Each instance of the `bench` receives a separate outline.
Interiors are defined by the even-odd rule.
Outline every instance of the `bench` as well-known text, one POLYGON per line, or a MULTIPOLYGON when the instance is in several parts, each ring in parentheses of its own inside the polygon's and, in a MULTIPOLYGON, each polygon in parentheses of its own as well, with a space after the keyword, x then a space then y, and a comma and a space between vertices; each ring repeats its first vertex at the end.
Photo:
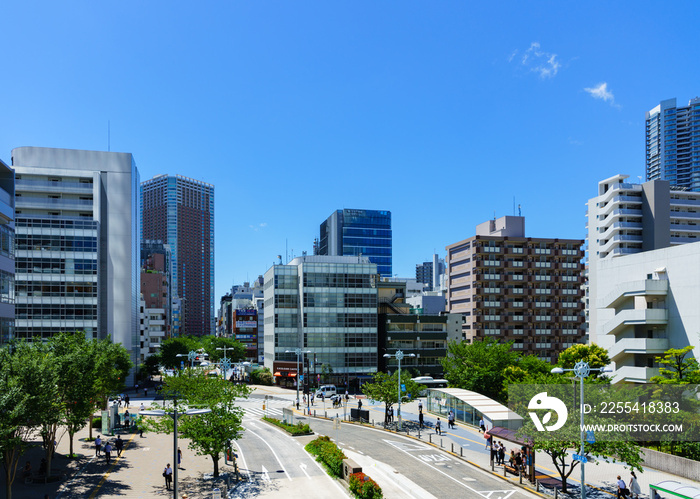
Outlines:
POLYGON ((504 476, 506 476, 506 472, 509 472, 514 475, 519 476, 519 472, 518 471, 515 467, 511 466, 508 464, 504 464, 504 476))

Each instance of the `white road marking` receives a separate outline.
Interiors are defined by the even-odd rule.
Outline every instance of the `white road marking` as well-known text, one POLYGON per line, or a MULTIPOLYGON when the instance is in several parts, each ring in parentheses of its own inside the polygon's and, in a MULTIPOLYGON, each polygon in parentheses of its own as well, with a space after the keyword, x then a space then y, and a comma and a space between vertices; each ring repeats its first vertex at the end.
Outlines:
POLYGON ((495 491, 484 491, 479 493, 483 496, 488 499, 506 499, 512 495, 517 491, 513 490, 497 490, 495 491), (506 495, 500 495, 504 493, 506 495))
POLYGON ((263 465, 262 467, 262 477, 263 481, 271 482, 271 480, 269 476, 268 471, 263 465))
POLYGON ((310 475, 306 472, 307 465, 302 463, 301 465, 300 463, 300 467, 302 471, 307 477, 309 479, 311 479, 310 475))
POLYGON ((292 481, 292 480, 286 469, 274 450, 266 440, 256 433, 251 431, 247 432, 255 436, 261 440, 262 440, 264 444, 268 446, 280 465, 285 474, 290 481, 292 481))
POLYGON ((250 469, 249 469, 243 454, 242 449, 240 445, 238 445, 238 454, 239 454, 242 461, 243 461, 243 465, 249 480, 250 480, 251 476, 250 469))

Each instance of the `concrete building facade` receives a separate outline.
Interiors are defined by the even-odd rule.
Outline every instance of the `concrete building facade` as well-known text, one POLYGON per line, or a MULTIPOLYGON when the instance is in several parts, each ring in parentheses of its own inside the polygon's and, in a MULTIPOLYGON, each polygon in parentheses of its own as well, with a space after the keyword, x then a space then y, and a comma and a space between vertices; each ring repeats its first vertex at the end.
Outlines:
POLYGON ((214 185, 182 176, 160 175, 141 183, 142 223, 142 238, 147 239, 156 239, 168 244, 171 250, 171 276, 174 293, 182 301, 181 334, 193 335, 197 336, 215 334, 214 273, 214 185))
POLYGON ((104 338, 110 335, 115 343, 121 343, 131 354, 133 363, 138 364, 140 273, 139 250, 139 175, 132 154, 33 147, 21 147, 12 150, 12 163, 16 173, 15 203, 16 219, 16 336, 21 338, 48 337, 62 331, 84 331, 89 338, 104 338))
POLYGON ((700 191, 700 97, 689 100, 688 106, 677 106, 675 98, 661 101, 659 105, 646 113, 646 180, 668 180, 671 185, 694 191, 700 191))
POLYGON ((526 354, 534 354, 547 361, 555 361, 561 351, 581 341, 585 333, 582 296, 583 270, 583 240, 524 237, 524 217, 507 216, 477 225, 475 236, 447 246, 447 312, 463 315, 463 333, 467 341, 492 337, 505 341, 514 341, 513 347, 526 354))

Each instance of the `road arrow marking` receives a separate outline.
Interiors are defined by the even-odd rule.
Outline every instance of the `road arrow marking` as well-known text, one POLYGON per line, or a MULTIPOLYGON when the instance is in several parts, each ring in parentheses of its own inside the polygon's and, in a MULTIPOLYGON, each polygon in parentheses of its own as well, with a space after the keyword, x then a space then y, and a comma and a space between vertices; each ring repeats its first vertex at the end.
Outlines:
POLYGON ((300 467, 302 471, 307 477, 309 479, 311 479, 310 475, 308 474, 306 470, 307 466, 306 464, 300 464, 300 467))
POLYGON ((515 493, 515 490, 498 490, 494 491, 484 491, 478 493, 488 499, 506 499, 515 493))
POLYGON ((262 477, 263 481, 271 482, 271 480, 268 474, 268 470, 263 466, 262 467, 262 477))

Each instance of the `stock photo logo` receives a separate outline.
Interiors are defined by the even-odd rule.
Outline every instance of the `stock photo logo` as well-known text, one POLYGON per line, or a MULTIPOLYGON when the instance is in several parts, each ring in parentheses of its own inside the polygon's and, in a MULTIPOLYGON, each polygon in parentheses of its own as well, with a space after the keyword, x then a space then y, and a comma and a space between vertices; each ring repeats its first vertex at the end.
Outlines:
POLYGON ((566 422, 568 415, 568 411, 566 405, 559 398, 547 396, 547 392, 541 392, 532 397, 528 405, 528 410, 548 410, 540 422, 540 420, 537 412, 528 412, 538 431, 555 431, 561 428, 566 422), (544 427, 552 418, 553 412, 557 415, 556 423, 544 427))

